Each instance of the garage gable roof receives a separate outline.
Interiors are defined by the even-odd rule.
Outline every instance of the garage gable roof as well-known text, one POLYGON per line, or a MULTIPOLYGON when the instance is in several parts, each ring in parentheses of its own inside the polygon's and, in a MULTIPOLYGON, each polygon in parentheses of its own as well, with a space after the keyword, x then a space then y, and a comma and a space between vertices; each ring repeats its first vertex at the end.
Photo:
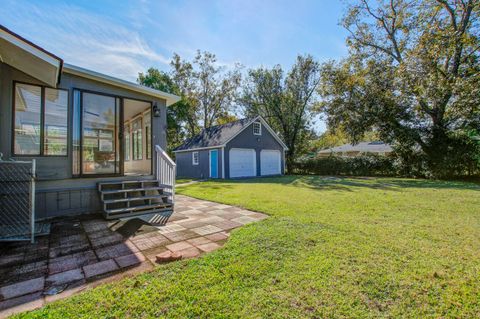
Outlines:
POLYGON ((224 124, 211 127, 207 129, 203 129, 201 133, 187 140, 181 145, 174 149, 174 152, 178 152, 212 148, 219 147, 223 147, 251 124, 259 120, 263 125, 280 144, 285 149, 289 149, 265 121, 260 115, 254 118, 246 118, 224 124))

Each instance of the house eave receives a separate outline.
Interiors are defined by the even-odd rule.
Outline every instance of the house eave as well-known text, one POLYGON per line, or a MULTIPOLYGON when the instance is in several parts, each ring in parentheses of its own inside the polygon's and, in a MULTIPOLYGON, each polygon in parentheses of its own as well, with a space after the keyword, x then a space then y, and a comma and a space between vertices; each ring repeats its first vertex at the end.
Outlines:
POLYGON ((289 149, 288 148, 285 144, 278 136, 268 124, 261 116, 258 116, 254 118, 246 125, 224 143, 225 145, 227 144, 235 138, 242 132, 255 122, 260 120, 262 123, 267 129, 277 142, 281 145, 285 152, 289 149))
POLYGON ((64 64, 63 68, 63 72, 74 75, 86 78, 118 87, 126 89, 154 97, 166 100, 166 105, 169 106, 177 102, 181 99, 179 96, 154 89, 141 85, 131 82, 120 79, 107 75, 70 64, 64 64))
POLYGON ((188 152, 194 151, 205 150, 215 149, 224 148, 226 144, 221 144, 223 145, 219 145, 204 147, 192 148, 190 149, 174 150, 173 153, 188 152))
POLYGON ((63 60, 35 44, 17 34, 1 25, 0 26, 0 61, 13 67, 52 87, 56 87, 60 80, 61 72, 63 64, 63 60))

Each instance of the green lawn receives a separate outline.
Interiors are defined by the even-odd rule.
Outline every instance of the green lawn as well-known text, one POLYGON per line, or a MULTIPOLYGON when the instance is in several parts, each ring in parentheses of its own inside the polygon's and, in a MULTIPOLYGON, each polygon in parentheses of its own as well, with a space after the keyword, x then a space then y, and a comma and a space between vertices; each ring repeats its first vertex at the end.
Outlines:
POLYGON ((178 184, 182 184, 190 182, 195 180, 196 179, 184 178, 177 178, 176 181, 177 186, 178 184))
POLYGON ((99 288, 50 305, 25 317, 51 318, 102 317, 110 318, 149 317, 182 318, 386 318, 480 318, 480 186, 476 184, 403 179, 336 179, 317 177, 288 177, 230 182, 205 182, 179 188, 178 193, 245 207, 271 215, 269 219, 235 230, 224 248, 197 260, 182 261, 161 266, 156 271, 99 288))

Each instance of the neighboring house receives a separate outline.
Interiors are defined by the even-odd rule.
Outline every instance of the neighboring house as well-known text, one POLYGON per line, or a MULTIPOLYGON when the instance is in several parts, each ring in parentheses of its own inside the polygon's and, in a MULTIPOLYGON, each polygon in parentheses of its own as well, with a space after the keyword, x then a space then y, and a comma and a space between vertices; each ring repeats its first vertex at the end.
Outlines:
POLYGON ((174 150, 176 156, 177 176, 192 178, 232 178, 277 175, 284 174, 285 152, 287 148, 280 138, 270 127, 261 116, 254 118, 247 118, 225 124, 204 129, 200 134, 190 139, 174 150))
POLYGON ((36 160, 36 218, 46 218, 62 215, 96 212, 103 209, 116 216, 149 212, 168 207, 162 203, 173 203, 174 165, 162 150, 166 148, 166 107, 178 101, 177 96, 68 64, 64 64, 61 59, 0 25, 0 150, 4 161, 27 161, 36 160), (169 201, 165 199, 163 184, 170 186, 169 201))
POLYGON ((387 155, 393 151, 391 145, 387 144, 380 141, 374 141, 372 142, 361 142, 354 145, 350 144, 346 144, 339 146, 327 149, 322 150, 317 153, 318 157, 327 157, 332 155, 344 157, 354 157, 367 154, 387 155))

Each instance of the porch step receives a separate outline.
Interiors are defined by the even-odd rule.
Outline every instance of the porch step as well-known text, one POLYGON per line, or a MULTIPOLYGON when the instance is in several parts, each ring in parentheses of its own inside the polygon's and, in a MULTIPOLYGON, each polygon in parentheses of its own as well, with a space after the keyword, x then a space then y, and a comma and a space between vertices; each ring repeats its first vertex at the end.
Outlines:
POLYGON ((124 180, 126 181, 122 181, 102 182, 97 184, 98 188, 99 191, 112 190, 117 190, 138 188, 153 187, 159 187, 161 186, 157 180, 124 180))
POLYGON ((124 189, 106 190, 102 191, 102 194, 115 194, 127 192, 131 192, 150 191, 161 190, 164 188, 157 186, 159 187, 152 187, 138 188, 124 189))
POLYGON ((164 208, 157 208, 150 210, 146 210, 131 212, 123 213, 111 214, 104 217, 108 220, 117 219, 130 219, 136 217, 143 216, 151 214, 158 214, 164 212, 170 212, 174 209, 171 207, 166 207, 164 208))
POLYGON ((166 199, 169 197, 165 195, 146 195, 144 196, 140 196, 123 198, 115 199, 103 200, 104 205, 105 204, 109 204, 125 202, 130 202, 143 200, 160 199, 166 199))
POLYGON ((164 187, 156 180, 127 180, 123 181, 102 182, 97 184, 98 189, 103 208, 103 211, 106 219, 113 219, 122 218, 161 212, 169 210, 173 210, 173 205, 169 200, 169 193, 164 192, 164 187))

